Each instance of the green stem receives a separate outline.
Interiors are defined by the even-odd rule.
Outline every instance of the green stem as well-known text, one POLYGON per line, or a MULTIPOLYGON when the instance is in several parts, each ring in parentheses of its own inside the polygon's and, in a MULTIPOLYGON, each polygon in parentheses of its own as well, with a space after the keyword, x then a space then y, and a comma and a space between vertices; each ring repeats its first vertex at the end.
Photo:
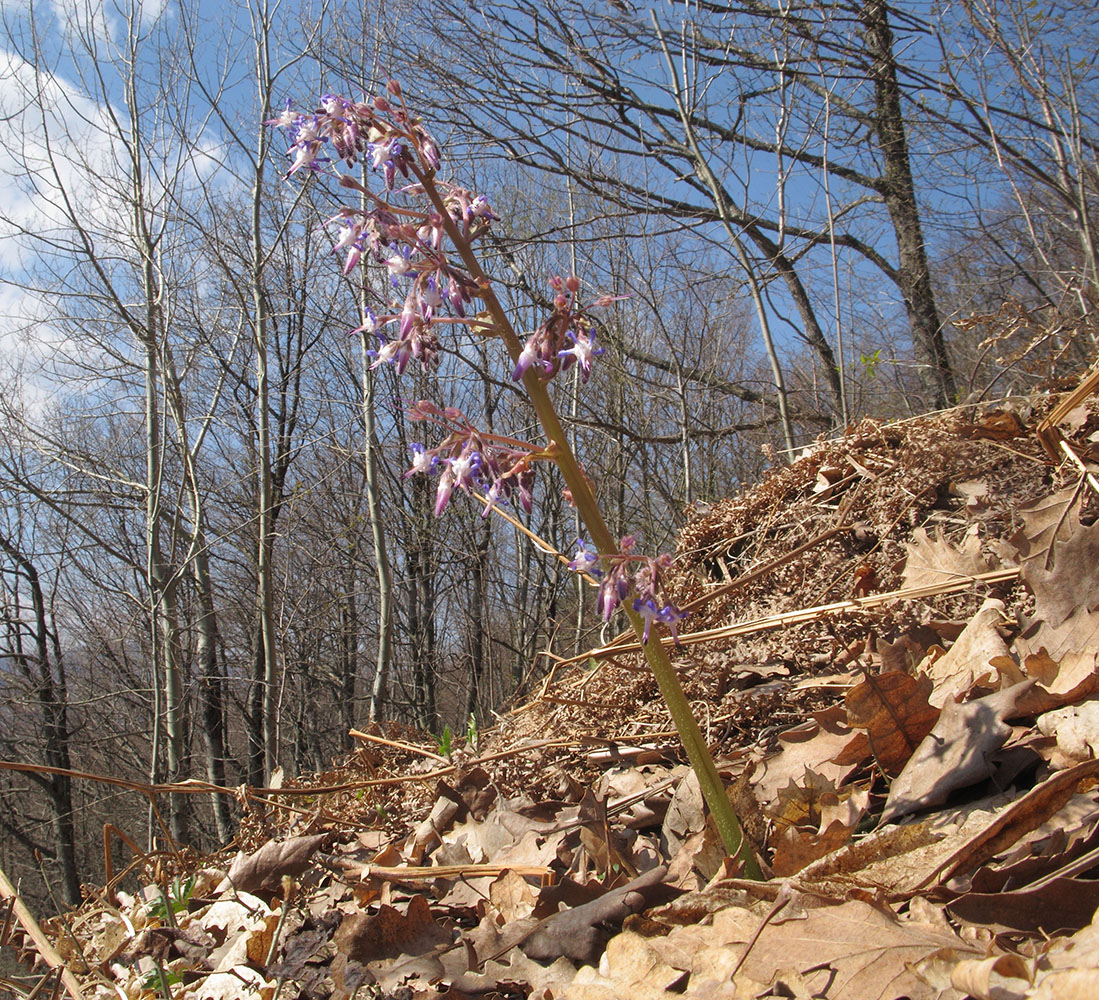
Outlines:
MULTIPOLYGON (((707 745, 698 726, 666 650, 657 637, 643 645, 647 661, 655 677, 728 854, 741 860, 744 876, 761 880, 762 873, 730 802, 707 745)), ((555 452, 555 459, 595 547, 602 555, 613 555, 619 551, 619 544, 607 527, 590 486, 570 446, 546 385, 532 369, 527 369, 522 380, 536 414, 555 452)), ((517 361, 522 349, 521 342, 470 245, 457 229, 430 174, 421 175, 425 192, 442 219, 448 235, 469 273, 479 285, 479 292, 493 321, 494 329, 502 339, 513 362, 517 361)), ((639 614, 623 607, 640 641, 644 634, 644 622, 639 614)))

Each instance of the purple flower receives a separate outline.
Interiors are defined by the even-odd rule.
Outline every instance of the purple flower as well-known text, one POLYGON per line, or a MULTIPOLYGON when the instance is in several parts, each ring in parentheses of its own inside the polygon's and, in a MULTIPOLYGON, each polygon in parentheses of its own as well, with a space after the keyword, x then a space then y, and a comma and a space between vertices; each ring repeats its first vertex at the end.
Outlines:
POLYGON ((455 480, 455 485, 463 489, 470 490, 474 485, 474 479, 481 466, 481 457, 479 453, 467 445, 457 457, 448 460, 450 468, 455 480))
POLYGON ((535 334, 527 341, 515 364, 512 375, 514 381, 521 380, 526 371, 534 365, 544 366, 545 362, 540 359, 540 347, 535 334))
POLYGON ((452 466, 448 464, 444 468, 437 488, 436 501, 433 514, 437 517, 441 516, 452 494, 455 480, 452 466))
POLYGON ((412 465, 402 478, 408 478, 415 474, 430 474, 440 461, 436 455, 426 450, 421 443, 412 443, 409 447, 412 454, 412 465))
POLYGON ((593 549, 588 548, 587 544, 581 537, 576 540, 577 551, 574 557, 568 564, 570 569, 577 572, 590 574, 598 578, 602 576, 602 572, 599 566, 600 558, 598 553, 593 549))
POLYGON ((670 629, 677 646, 678 642, 677 623, 686 616, 673 605, 668 604, 658 607, 655 599, 651 597, 643 600, 639 597, 633 601, 633 610, 643 618, 645 623, 642 639, 643 644, 648 641, 651 626, 654 621, 667 625, 670 629))
POLYGON ((582 381, 586 383, 590 374, 592 358, 604 354, 604 349, 596 346, 594 335, 583 331, 577 334, 570 330, 565 334, 574 345, 570 348, 561 350, 558 356, 564 360, 563 368, 567 368, 573 361, 579 365, 582 375, 582 381))
POLYGON ((609 621, 619 605, 629 593, 631 586, 625 562, 618 562, 603 577, 597 590, 596 607, 605 621, 609 621))

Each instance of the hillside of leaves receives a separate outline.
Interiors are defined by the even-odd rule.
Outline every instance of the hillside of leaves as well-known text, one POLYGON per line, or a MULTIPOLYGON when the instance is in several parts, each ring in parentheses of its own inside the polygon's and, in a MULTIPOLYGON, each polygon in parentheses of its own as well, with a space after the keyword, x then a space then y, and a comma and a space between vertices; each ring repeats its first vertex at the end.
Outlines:
POLYGON ((57 988, 74 997, 273 998, 646 998, 650 997, 1043 1000, 1093 996, 1099 957, 1099 717, 1099 407, 1099 373, 1063 391, 890 424, 863 423, 840 439, 820 444, 745 493, 693 511, 677 546, 675 592, 690 615, 683 623, 675 663, 768 878, 762 884, 742 879, 722 850, 636 645, 626 635, 551 666, 540 688, 500 717, 499 726, 444 749, 420 733, 389 727, 356 734, 360 749, 328 771, 250 796, 236 852, 201 859, 170 853, 141 858, 70 914, 43 922, 42 941, 31 941, 28 918, 7 935, 9 954, 20 948, 37 970, 9 983, 49 983, 50 963, 66 968, 57 988))

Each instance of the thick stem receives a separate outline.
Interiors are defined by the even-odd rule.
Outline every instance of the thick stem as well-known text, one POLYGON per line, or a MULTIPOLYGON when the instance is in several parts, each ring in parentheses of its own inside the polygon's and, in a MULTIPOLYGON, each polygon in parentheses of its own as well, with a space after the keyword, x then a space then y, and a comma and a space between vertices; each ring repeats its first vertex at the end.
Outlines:
MULTIPOLYGON (((669 656, 662 643, 655 636, 643 646, 646 658, 653 672, 727 851, 741 860, 745 876, 760 879, 762 874, 723 786, 712 757, 692 712, 669 656)), ((531 368, 523 374, 523 383, 536 414, 550 442, 550 448, 592 542, 600 553, 611 556, 619 551, 619 545, 606 525, 588 481, 571 448, 545 384, 531 368)), ((520 341, 477 258, 454 224, 430 175, 423 175, 424 190, 442 218, 448 235, 472 277, 478 282, 480 294, 513 362, 517 361, 522 349, 520 341)), ((643 619, 629 608, 624 609, 640 641, 645 632, 643 619)))

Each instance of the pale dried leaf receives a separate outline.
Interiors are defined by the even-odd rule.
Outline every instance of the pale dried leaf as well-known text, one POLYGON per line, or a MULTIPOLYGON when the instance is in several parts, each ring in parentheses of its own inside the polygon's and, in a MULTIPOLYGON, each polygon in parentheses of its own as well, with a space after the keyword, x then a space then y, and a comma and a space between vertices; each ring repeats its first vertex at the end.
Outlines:
POLYGON ((1096 992, 1096 967, 1082 969, 1059 970, 1046 975, 1033 991, 1028 994, 1027 1000, 1095 1000, 1096 992))
POLYGON ((627 884, 583 905, 559 912, 541 922, 537 928, 519 944, 523 951, 534 960, 550 961, 562 956, 576 962, 590 964, 597 961, 611 935, 610 929, 621 925, 627 916, 667 900, 678 891, 661 883, 667 869, 660 867, 652 870, 627 884))
POLYGON ((980 539, 974 534, 967 534, 961 546, 957 547, 942 537, 940 530, 932 539, 924 528, 916 528, 912 534, 912 541, 906 543, 907 557, 903 574, 903 587, 908 588, 938 586, 986 573, 995 568, 992 560, 982 554, 980 539))
POLYGON ((991 774, 989 756, 1002 747, 1010 733, 1010 727, 1003 721, 1014 713, 1017 701, 1034 682, 1029 681, 967 703, 946 705, 938 721, 892 784, 881 820, 883 824, 901 816, 944 803, 951 792, 982 781, 991 774))
POLYGON ((705 813, 703 797, 697 775, 690 770, 677 785, 661 828, 661 836, 670 857, 676 854, 689 837, 702 831, 705 825, 705 813))
POLYGON ((1079 501, 1079 493, 1074 487, 1046 496, 1020 510, 1025 526, 1010 539, 1018 552, 1023 568, 1028 563, 1042 563, 1051 569, 1056 561, 1056 547, 1067 539, 1077 523, 1075 511, 1079 501))
POLYGON ((1063 693, 1073 690, 1086 680, 1094 666, 1096 652, 1099 648, 1099 613, 1081 611, 1072 615, 1056 628, 1043 621, 1036 630, 1030 631, 1016 640, 1015 646, 1017 654, 1023 659, 1028 675, 1037 679, 1047 690, 1063 693))
POLYGON ((523 877, 509 870, 491 882, 489 888, 489 899, 504 920, 509 921, 529 917, 533 911, 536 900, 536 893, 523 877))
POLYGON ((757 799, 764 807, 774 801, 783 787, 801 778, 807 769, 827 777, 836 785, 841 784, 854 770, 853 763, 837 764, 833 761, 859 737, 847 724, 846 713, 842 706, 837 705, 827 710, 815 713, 804 723, 779 734, 780 752, 764 760, 756 769, 751 779, 757 799))
MULTIPOLYGON (((1067 510, 1065 522, 1039 531, 1040 536, 1056 538, 1052 547, 1040 547, 1028 537, 1028 555, 1022 559, 1021 575, 1035 595, 1035 616, 1055 628, 1079 610, 1090 611, 1099 605, 1099 522, 1089 526, 1080 525, 1073 510, 1067 510)), ((1028 520, 1026 532, 1032 529, 1028 520)))
POLYGON ((1080 705, 1069 706, 1046 713, 1036 720, 1037 729, 1045 735, 1055 738, 1061 751, 1068 757, 1078 762, 1094 758, 1099 754, 1099 701, 1090 701, 1080 705))
POLYGON ((1008 647, 998 630, 1005 617, 1004 602, 989 597, 946 653, 923 667, 933 683, 934 689, 928 700, 932 706, 939 708, 967 693, 979 682, 986 682, 997 673, 991 662, 994 658, 1008 655, 1008 647))
POLYGON ((977 1000, 1021 1000, 1031 985, 1031 981, 1027 964, 1019 955, 1003 954, 982 959, 966 959, 957 963, 951 975, 951 981, 955 988, 977 1000))
POLYGON ((241 966, 229 971, 216 972, 187 987, 177 994, 178 1000, 272 1000, 279 984, 275 981, 265 979, 261 973, 246 966, 241 966))
POLYGON ((202 916, 199 922, 205 931, 221 931, 220 939, 235 933, 259 919, 266 917, 271 911, 265 902, 259 898, 246 892, 239 892, 231 896, 217 901, 210 906, 202 916))
POLYGON ((962 952, 973 953, 956 935, 937 929, 901 922, 894 914, 854 899, 837 906, 827 906, 808 910, 804 919, 768 923, 748 954, 741 971, 754 980, 772 982, 776 974, 795 965, 796 970, 809 977, 817 996, 845 1000, 851 998, 909 997, 913 1000, 938 1000, 940 993, 920 980, 911 970, 911 966, 942 948, 955 948, 962 952))
POLYGON ((824 831, 818 834, 803 832, 794 827, 786 827, 772 842, 775 852, 772 864, 773 873, 777 877, 787 877, 798 873, 811 863, 837 850, 847 843, 854 829, 854 825, 847 825, 837 820, 830 823, 824 831))
POLYGON ((426 899, 421 895, 415 895, 409 901, 405 910, 383 904, 376 913, 354 912, 345 915, 333 937, 337 949, 351 959, 363 964, 404 954, 417 955, 426 952, 441 944, 450 944, 452 937, 451 932, 435 922, 426 899))

